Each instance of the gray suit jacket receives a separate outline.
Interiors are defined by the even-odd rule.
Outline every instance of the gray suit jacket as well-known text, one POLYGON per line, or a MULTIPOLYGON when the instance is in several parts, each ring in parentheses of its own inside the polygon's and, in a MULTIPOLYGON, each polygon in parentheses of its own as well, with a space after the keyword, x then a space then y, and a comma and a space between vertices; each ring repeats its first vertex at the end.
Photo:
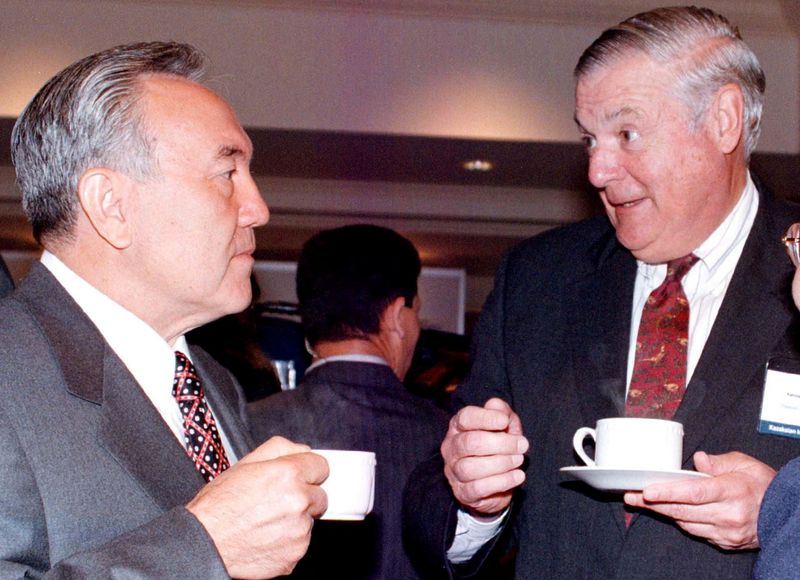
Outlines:
MULTIPOLYGON (((228 576, 210 538, 196 519, 183 507, 204 484, 190 459, 127 369, 69 295, 43 266, 37 262, 16 293, 0 302, 0 464, 0 577, 183 578, 224 578, 228 576)), ((239 458, 251 448, 238 390, 228 373, 198 348, 193 361, 204 379, 205 391, 239 458)))
MULTIPOLYGON (((579 426, 593 426, 599 418, 623 415, 633 290, 637 264, 631 254, 618 243, 607 218, 598 218, 545 233, 516 247, 501 264, 494 291, 483 310, 476 334, 474 363, 468 383, 459 391, 467 403, 482 404, 493 394, 507 400, 520 416, 532 448, 528 455, 527 480, 515 497, 514 512, 506 532, 518 552, 516 569, 518 578, 721 578, 749 578, 757 551, 725 552, 682 532, 674 523, 645 511, 626 529, 620 494, 605 494, 562 476, 558 468, 579 464, 572 448, 572 435, 579 426)), ((685 425, 683 468, 692 468, 692 454, 699 449, 715 454, 739 450, 777 468, 800 453, 800 440, 757 433, 767 359, 776 355, 800 360, 800 319, 790 297, 792 266, 779 240, 790 223, 800 220, 800 207, 761 195, 758 214, 676 419, 685 425)), ((431 460, 412 476, 418 485, 409 496, 406 517, 416 555, 432 574, 449 572, 443 553, 453 535, 455 506, 438 460, 431 460)), ((479 564, 486 550, 472 561, 479 564)))

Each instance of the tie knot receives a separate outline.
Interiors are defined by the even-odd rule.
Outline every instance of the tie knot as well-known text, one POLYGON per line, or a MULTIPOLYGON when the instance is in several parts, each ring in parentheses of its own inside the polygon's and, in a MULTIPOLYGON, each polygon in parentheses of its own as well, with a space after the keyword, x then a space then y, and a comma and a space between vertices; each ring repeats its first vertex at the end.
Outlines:
POLYGON ((674 281, 681 282, 683 278, 698 260, 698 257, 693 254, 690 254, 679 258, 672 260, 667 263, 667 272, 665 282, 674 281))

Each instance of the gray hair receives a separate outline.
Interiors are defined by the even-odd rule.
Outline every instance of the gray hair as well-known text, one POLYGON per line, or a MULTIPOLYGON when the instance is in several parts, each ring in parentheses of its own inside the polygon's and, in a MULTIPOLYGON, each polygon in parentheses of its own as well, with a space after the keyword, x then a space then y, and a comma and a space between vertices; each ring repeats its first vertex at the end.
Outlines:
POLYGON ((11 152, 19 186, 23 195, 23 206, 37 241, 71 237, 78 210, 77 188, 81 176, 90 167, 108 167, 142 180, 153 173, 152 144, 138 102, 141 97, 141 77, 153 74, 173 75, 196 81, 203 75, 204 56, 192 46, 173 42, 146 42, 115 47, 86 57, 62 70, 44 85, 21 113, 12 131, 11 152))
POLYGON ((745 159, 749 158, 758 141, 765 88, 765 76, 756 56, 743 40, 737 28, 724 17, 708 9, 691 6, 660 8, 636 15, 605 31, 582 53, 574 72, 576 80, 636 52, 643 53, 655 61, 670 65, 675 75, 675 97, 683 102, 693 114, 692 129, 696 130, 702 123, 715 94, 725 84, 734 83, 740 87, 744 100, 744 119, 743 134, 745 149, 745 159))

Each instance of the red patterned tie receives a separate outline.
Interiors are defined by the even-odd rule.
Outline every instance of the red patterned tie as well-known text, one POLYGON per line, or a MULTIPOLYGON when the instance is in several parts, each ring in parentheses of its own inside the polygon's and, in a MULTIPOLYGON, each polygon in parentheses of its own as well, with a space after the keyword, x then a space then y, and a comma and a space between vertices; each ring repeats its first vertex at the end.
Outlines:
POLYGON ((172 394, 176 399, 183 416, 184 440, 188 456, 192 459, 197 469, 208 483, 230 466, 213 416, 204 396, 202 384, 191 361, 181 352, 175 351, 176 368, 172 394))
POLYGON ((666 278, 663 283, 650 294, 643 309, 637 340, 634 368, 626 402, 626 416, 672 419, 681 402, 686 388, 689 305, 681 283, 684 276, 699 259, 691 253, 690 255, 668 262, 666 278))

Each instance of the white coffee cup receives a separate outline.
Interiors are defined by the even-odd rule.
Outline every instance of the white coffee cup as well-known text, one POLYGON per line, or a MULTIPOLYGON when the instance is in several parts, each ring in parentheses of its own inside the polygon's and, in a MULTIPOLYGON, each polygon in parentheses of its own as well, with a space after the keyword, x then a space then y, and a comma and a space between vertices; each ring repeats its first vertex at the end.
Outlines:
POLYGON ((595 428, 583 427, 578 429, 573 438, 574 450, 587 465, 607 469, 673 471, 680 470, 682 461, 683 427, 681 423, 662 419, 623 417, 600 419, 595 428), (595 440, 595 458, 590 458, 586 453, 583 446, 586 436, 595 440))
POLYGON ((322 515, 320 519, 325 520, 362 520, 373 509, 376 459, 375 452, 339 450, 323 450, 313 449, 312 452, 322 456, 327 460, 329 468, 329 476, 321 485, 322 489, 326 492, 328 500, 328 508, 322 515))

